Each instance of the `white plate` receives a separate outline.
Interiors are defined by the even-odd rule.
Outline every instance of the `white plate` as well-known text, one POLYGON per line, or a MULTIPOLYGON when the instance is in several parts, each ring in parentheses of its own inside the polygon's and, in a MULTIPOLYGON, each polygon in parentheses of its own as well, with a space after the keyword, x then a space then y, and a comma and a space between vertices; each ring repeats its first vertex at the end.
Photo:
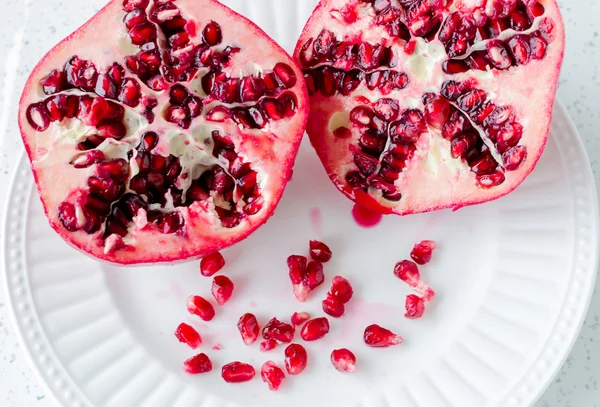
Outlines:
MULTIPOLYGON (((62 406, 171 407, 195 406, 210 407, 326 406, 331 407, 437 407, 528 406, 542 393, 566 357, 579 331, 592 294, 598 258, 598 209, 594 184, 585 152, 564 107, 556 105, 550 141, 536 170, 517 191, 499 201, 479 206, 407 217, 387 217, 375 229, 359 229, 350 215, 352 204, 332 186, 307 141, 303 144, 295 168, 295 176, 272 220, 248 239, 224 252, 228 263, 226 272, 236 282, 236 295, 211 324, 200 323, 185 312, 185 298, 190 294, 210 295, 210 280, 199 275, 197 262, 169 267, 118 268, 97 263, 67 246, 47 225, 25 157, 21 159, 12 184, 2 230, 5 284, 17 333, 34 369, 55 401, 62 406), (248 384, 226 385, 219 376, 220 366, 235 359, 253 363, 258 370, 265 360, 283 361, 283 347, 266 354, 242 345, 235 324, 242 312, 254 312, 262 323, 275 316, 286 320, 294 310, 320 314, 320 302, 336 273, 351 279, 357 292, 343 319, 332 321, 332 332, 323 340, 307 345, 311 360, 305 374, 288 379, 279 393, 269 392, 259 378, 248 384), (407 255, 414 242, 424 238, 437 240, 439 247, 431 264, 423 268, 424 277, 439 293, 423 320, 409 321, 403 317, 403 301, 409 290, 391 274, 394 263, 407 255), (325 266, 327 281, 303 307, 293 299, 284 259, 291 253, 302 253, 313 236, 325 240, 334 250, 334 259, 325 266), (208 375, 189 377, 181 372, 181 362, 194 353, 176 341, 172 332, 181 321, 191 322, 202 332, 206 345, 201 349, 212 357, 216 369, 208 375), (403 335, 406 343, 391 349, 368 349, 362 342, 362 332, 369 323, 379 323, 403 335), (329 351, 341 346, 352 348, 359 360, 358 372, 350 376, 337 373, 329 363, 329 351), (223 350, 211 349, 218 342, 223 350)), ((316 1, 243 0, 225 2, 253 19, 289 50, 316 1)))

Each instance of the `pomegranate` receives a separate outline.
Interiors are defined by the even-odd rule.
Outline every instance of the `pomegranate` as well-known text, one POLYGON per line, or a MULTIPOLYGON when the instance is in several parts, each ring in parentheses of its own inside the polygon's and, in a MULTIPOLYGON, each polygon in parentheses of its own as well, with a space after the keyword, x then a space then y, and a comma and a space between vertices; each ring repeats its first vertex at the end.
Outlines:
POLYGON ((322 263, 328 262, 332 256, 332 252, 330 248, 324 243, 316 240, 312 240, 309 242, 310 250, 310 254, 313 259, 322 263))
POLYGON ((220 252, 216 252, 208 255, 202 258, 200 265, 201 274, 206 277, 211 277, 219 271, 225 266, 225 260, 220 252))
POLYGON ((250 345, 256 341, 259 335, 259 325, 256 316, 250 313, 245 313, 239 320, 237 326, 243 340, 246 345, 250 345))
POLYGON ((239 362, 232 362, 227 364, 222 367, 222 378, 228 383, 238 383, 245 382, 249 381, 253 379, 255 375, 255 370, 253 366, 245 363, 239 362))
POLYGON ((339 318, 344 315, 345 311, 345 307, 344 303, 339 300, 335 297, 330 294, 328 294, 325 300, 322 301, 322 308, 325 313, 335 318, 339 318))
POLYGON ((546 144, 559 73, 564 53, 564 26, 556 0, 321 0, 304 29, 293 55, 304 72, 311 103, 307 132, 329 176, 338 189, 355 202, 380 213, 408 214, 481 203, 501 197, 516 188, 534 168, 546 144))
POLYGON ((374 324, 369 326, 365 329, 364 336, 364 341, 368 346, 373 347, 385 347, 394 346, 402 343, 404 339, 400 336, 395 334, 389 330, 378 325, 374 324))
POLYGON ((183 367, 185 372, 189 374, 197 374, 210 372, 212 369, 212 363, 208 356, 203 353, 194 356, 184 361, 184 365, 183 367))
POLYGON ((268 361, 263 364, 261 371, 261 376, 262 380, 268 384, 270 390, 274 391, 278 390, 282 383, 285 378, 285 375, 282 369, 276 365, 274 361, 268 361))
POLYGON ((191 349, 196 349, 202 345, 202 339, 199 333, 191 326, 185 323, 181 323, 175 331, 175 335, 179 341, 188 345, 191 349))
POLYGON ((319 317, 321 318, 316 318, 309 321, 302 327, 301 332, 301 336, 303 340, 308 341, 314 341, 322 338, 329 332, 330 328, 328 319, 324 317, 319 317))
POLYGON ((298 344, 291 344, 284 350, 285 358, 285 364, 288 374, 293 375, 297 375, 303 372, 307 365, 308 359, 306 349, 302 345, 298 344))
POLYGON ((395 265, 394 270, 394 274, 401 280, 408 284, 412 288, 423 295, 424 301, 431 301, 435 295, 435 291, 423 282, 417 265, 412 260, 402 260, 395 265))
POLYGON ((297 326, 304 324, 304 322, 308 321, 311 318, 309 313, 305 312, 296 312, 292 315, 291 319, 292 325, 297 326))
POLYGON ((330 358, 333 365, 338 371, 343 372, 354 372, 356 369, 356 358, 354 354, 349 350, 345 348, 341 348, 333 351, 330 358))
POLYGON ((417 319, 422 317, 424 313, 425 309, 425 303, 424 299, 414 294, 411 294, 406 297, 405 304, 406 314, 405 312, 405 317, 411 319, 417 319))
POLYGON ((335 276, 332 281, 332 286, 328 294, 344 304, 350 301, 354 293, 351 285, 348 280, 340 276, 335 276))
POLYGON ((170 262, 209 255, 247 237, 271 216, 291 175, 292 167, 306 123, 308 99, 303 76, 290 57, 253 23, 214 0, 114 0, 81 28, 51 50, 35 68, 25 86, 20 104, 19 125, 44 208, 52 228, 69 243, 98 259, 123 264, 170 262))

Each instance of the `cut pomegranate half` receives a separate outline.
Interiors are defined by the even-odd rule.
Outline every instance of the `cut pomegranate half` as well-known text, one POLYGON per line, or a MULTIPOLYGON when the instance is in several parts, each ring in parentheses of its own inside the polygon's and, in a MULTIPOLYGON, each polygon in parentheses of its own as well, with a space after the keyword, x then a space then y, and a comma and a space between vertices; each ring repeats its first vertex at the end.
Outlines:
POLYGON ((120 264, 170 262, 209 255, 245 238, 270 218, 288 182, 307 118, 307 95, 302 73, 287 54, 253 23, 214 0, 114 0, 81 28, 51 50, 35 68, 25 86, 20 103, 19 125, 45 211, 52 227, 70 244, 97 258, 120 264))
POLYGON ((311 141, 332 181, 346 196, 369 209, 382 213, 410 214, 444 208, 458 208, 499 198, 515 189, 534 168, 546 144, 565 43, 563 23, 556 0, 357 0, 321 0, 301 34, 294 55, 303 70, 309 91, 311 107, 307 130, 311 141))

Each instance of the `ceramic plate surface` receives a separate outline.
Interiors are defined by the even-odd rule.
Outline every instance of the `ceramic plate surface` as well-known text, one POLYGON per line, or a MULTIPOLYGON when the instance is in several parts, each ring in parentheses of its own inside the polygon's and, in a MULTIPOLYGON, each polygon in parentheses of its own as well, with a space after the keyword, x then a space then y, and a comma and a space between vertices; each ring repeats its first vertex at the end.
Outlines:
MULTIPOLYGON (((173 266, 121 268, 99 263, 70 248, 48 227, 25 156, 21 160, 12 182, 2 230, 6 293, 21 343, 48 394, 61 406, 170 407, 307 407, 441 407, 528 406, 542 393, 566 357, 582 324, 594 285, 598 251, 598 205, 591 171, 579 137, 564 108, 556 103, 550 141, 537 168, 521 187, 505 198, 485 205, 404 217, 387 217, 375 228, 362 229, 352 220, 352 204, 332 186, 310 145, 305 139, 294 170, 294 176, 273 218, 253 236, 223 252, 228 262, 226 273, 237 283, 234 298, 209 325, 187 315, 184 299, 191 294, 210 296, 210 279, 201 277, 197 261, 173 266), (258 370, 265 360, 283 361, 283 346, 269 353, 260 353, 258 345, 244 347, 235 325, 244 312, 254 312, 262 323, 275 316, 285 320, 295 311, 307 311, 317 316, 333 275, 343 275, 353 282, 356 294, 343 319, 332 321, 332 332, 321 341, 306 344, 310 355, 309 367, 301 376, 289 378, 279 393, 269 392, 259 377, 247 384, 227 385, 220 377, 220 365, 236 360, 252 363, 258 370), (421 239, 435 239, 439 245, 432 262, 421 270, 438 295, 422 320, 410 321, 402 316, 408 288, 391 274, 395 262, 407 256, 413 244, 421 239), (307 304, 299 305, 293 297, 284 261, 290 253, 305 253, 309 238, 320 238, 331 245, 335 257, 325 268, 327 279, 307 304), (194 353, 176 341, 172 331, 184 320, 201 331, 205 344, 201 350, 209 354, 216 368, 211 374, 193 377, 183 374, 180 363, 194 353), (369 349, 362 342, 362 330, 374 322, 400 333, 406 342, 393 349, 369 349), (358 355, 358 371, 348 376, 336 372, 328 360, 332 348, 348 347, 358 355)), ((243 0, 224 2, 254 20, 290 51, 316 1, 243 0)))

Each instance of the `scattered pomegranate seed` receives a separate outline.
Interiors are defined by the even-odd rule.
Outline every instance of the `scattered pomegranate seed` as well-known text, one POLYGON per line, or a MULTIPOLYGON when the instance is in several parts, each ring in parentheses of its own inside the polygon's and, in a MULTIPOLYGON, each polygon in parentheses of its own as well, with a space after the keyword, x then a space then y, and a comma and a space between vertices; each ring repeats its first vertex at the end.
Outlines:
POLYGON ((277 341, 274 339, 269 339, 262 342, 261 342, 260 346, 260 350, 263 352, 271 351, 271 350, 275 349, 278 345, 277 341))
POLYGON ((413 288, 416 288, 421 281, 421 278, 418 267, 413 261, 408 260, 404 260, 396 263, 394 270, 394 274, 403 281, 413 288))
POLYGON ((421 318, 425 310, 425 306, 423 298, 420 297, 414 294, 411 294, 406 297, 405 307, 406 311, 405 317, 412 319, 416 319, 421 318))
POLYGON ((182 322, 175 331, 175 335, 179 341, 186 344, 192 348, 192 349, 196 349, 202 345, 202 340, 200 334, 191 326, 182 322))
POLYGON ((221 275, 214 277, 212 288, 212 294, 216 301, 219 305, 223 305, 230 300, 234 289, 234 285, 232 281, 226 276, 221 275))
POLYGON ((368 346, 373 347, 387 347, 397 345, 403 342, 403 338, 400 336, 395 334, 387 329, 375 324, 369 326, 365 329, 364 336, 364 341, 368 346))
POLYGON ((210 372, 212 369, 212 365, 211 361, 207 355, 203 353, 194 356, 184 361, 184 371, 189 374, 197 374, 210 372))
POLYGON ((293 375, 297 375, 303 372, 307 365, 308 359, 307 353, 305 349, 302 345, 298 344, 291 344, 284 350, 285 358, 285 364, 288 374, 293 375))
POLYGON ((284 343, 288 343, 292 341, 294 337, 295 331, 294 327, 291 325, 280 321, 276 318, 272 318, 265 326, 262 333, 264 339, 274 339, 280 342, 284 343))
POLYGON ((299 302, 303 302, 307 301, 309 293, 324 282, 323 266, 320 262, 312 261, 307 264, 307 260, 306 257, 297 255, 290 255, 287 260, 289 271, 290 280, 292 281, 294 293, 299 302))
POLYGON ((306 341, 314 341, 323 338, 329 331, 330 327, 328 319, 325 317, 319 317, 321 318, 316 318, 309 321, 304 325, 301 331, 301 337, 306 341))
POLYGON ((344 304, 350 301, 353 295, 353 289, 349 282, 344 278, 340 276, 334 276, 332 283, 332 287, 329 292, 329 294, 340 302, 344 304))
POLYGON ((306 312, 296 312, 291 316, 291 321, 294 326, 298 326, 302 324, 310 319, 310 315, 306 312))
POLYGON ((255 375, 255 371, 254 367, 248 364, 240 362, 232 362, 227 364, 222 367, 222 376, 224 380, 228 383, 238 383, 250 381, 255 375))
POLYGON ((273 361, 268 361, 263 364, 261 371, 261 377, 264 382, 268 384, 270 390, 274 391, 278 390, 282 383, 285 378, 285 375, 282 369, 277 366, 273 361))
POLYGON ((210 277, 212 276, 223 268, 225 264, 225 260, 220 252, 216 252, 206 256, 201 260, 200 267, 201 273, 203 276, 210 277))
POLYGON ((436 246, 436 242, 429 240, 424 240, 414 246, 410 254, 411 258, 418 264, 423 265, 427 263, 431 260, 433 250, 435 250, 436 246))
POLYGON ((343 372, 354 372, 356 369, 356 358, 354 354, 349 350, 345 348, 341 348, 333 351, 331 355, 331 361, 333 365, 338 371, 343 372))
POLYGON ((190 313, 198 316, 205 321, 209 321, 213 319, 215 315, 215 310, 211 303, 207 301, 207 300, 200 296, 190 296, 187 300, 187 308, 190 313))
POLYGON ((333 317, 338 318, 344 315, 345 311, 345 307, 343 303, 336 298, 329 294, 328 294, 326 299, 322 301, 322 308, 325 313, 333 317))
POLYGON ((309 244, 310 246, 310 253, 311 257, 315 260, 323 263, 327 262, 331 259, 332 255, 331 249, 324 243, 316 240, 311 240, 309 244))
POLYGON ((249 345, 253 343, 257 340, 259 333, 259 325, 257 320, 255 316, 250 313, 245 313, 239 320, 237 325, 243 340, 246 345, 249 345))

